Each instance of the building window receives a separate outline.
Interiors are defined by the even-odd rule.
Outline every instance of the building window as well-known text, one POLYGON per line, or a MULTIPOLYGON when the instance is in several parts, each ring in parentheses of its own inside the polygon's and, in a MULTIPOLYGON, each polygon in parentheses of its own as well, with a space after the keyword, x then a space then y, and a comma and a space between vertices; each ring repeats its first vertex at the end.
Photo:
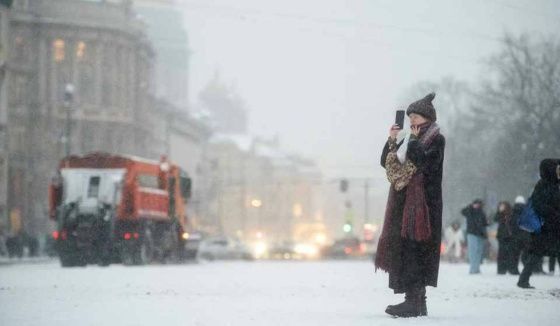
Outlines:
POLYGON ((26 98, 27 84, 27 80, 25 76, 20 74, 14 74, 12 78, 12 82, 8 84, 9 90, 9 105, 16 107, 23 106, 26 98))
POLYGON ((88 198, 98 198, 99 192, 100 181, 100 177, 98 176, 92 176, 94 177, 90 177, 88 191, 88 198))
POLYGON ((116 91, 115 89, 115 69, 116 53, 115 48, 107 46, 104 51, 103 56, 102 89, 102 104, 107 107, 111 107, 115 106, 114 96, 116 91))
POLYGON ((89 63, 84 63, 79 69, 79 74, 78 81, 80 102, 90 104, 95 103, 95 93, 94 74, 95 70, 93 65, 89 63))
POLYGON ((159 184, 158 177, 154 175, 144 174, 138 174, 137 177, 138 186, 141 187, 146 188, 159 189, 159 184))
POLYGON ((55 62, 61 62, 65 60, 65 44, 64 40, 60 39, 56 39, 53 43, 53 47, 54 57, 55 62))
POLYGON ((20 64, 25 64, 27 60, 28 46, 28 44, 26 44, 26 39, 20 35, 13 37, 13 46, 10 51, 11 51, 11 56, 10 54, 11 59, 14 62, 20 64))
POLYGON ((76 50, 76 56, 78 60, 79 61, 83 61, 85 57, 86 53, 86 43, 82 41, 81 41, 77 43, 76 50))
POLYGON ((19 1, 14 1, 13 7, 14 9, 18 9, 25 10, 29 8, 29 0, 17 0, 19 1))
POLYGON ((126 105, 126 88, 127 84, 126 75, 126 52, 125 54, 126 48, 120 47, 117 53, 118 67, 117 72, 117 81, 116 88, 117 104, 122 110, 126 105))
POLYGON ((80 40, 76 45, 75 51, 78 64, 77 67, 77 80, 79 92, 79 101, 83 103, 95 103, 95 67, 92 56, 95 52, 95 43, 86 43, 80 40))
POLYGON ((9 132, 9 150, 15 153, 23 153, 27 147, 25 141, 27 139, 25 129, 21 126, 11 125, 9 132))

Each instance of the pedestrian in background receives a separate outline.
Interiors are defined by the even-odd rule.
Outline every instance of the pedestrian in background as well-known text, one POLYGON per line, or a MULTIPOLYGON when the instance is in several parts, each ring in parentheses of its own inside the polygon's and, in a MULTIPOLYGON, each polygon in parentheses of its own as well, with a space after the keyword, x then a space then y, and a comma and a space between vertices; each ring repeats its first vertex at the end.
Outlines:
MULTIPOLYGON (((524 257, 526 256, 530 241, 530 234, 524 230, 517 228, 518 232, 517 239, 519 246, 519 253, 517 254, 518 260, 520 259, 525 266, 525 261, 524 257)), ((526 200, 522 195, 518 195, 515 199, 513 208, 512 209, 512 217, 517 223, 526 205, 526 200)))
POLYGON ((497 212, 493 220, 498 223, 497 237, 498 243, 497 268, 497 273, 501 275, 505 274, 508 272, 513 275, 519 275, 518 264, 518 257, 515 257, 518 250, 517 248, 518 244, 516 237, 518 228, 517 223, 514 219, 511 205, 506 201, 501 201, 498 206, 497 212))
POLYGON ((512 221, 511 221, 514 243, 511 254, 512 264, 515 270, 519 271, 519 264, 522 253, 525 246, 525 241, 527 244, 530 239, 530 234, 527 232, 519 228, 518 225, 519 219, 524 208, 526 204, 525 198, 520 195, 515 198, 513 207, 512 208, 512 221))
POLYGON ((535 186, 531 198, 533 207, 536 214, 542 219, 543 223, 540 233, 533 233, 531 236, 528 261, 524 267, 517 284, 519 287, 527 289, 534 288, 529 282, 534 266, 539 263, 539 259, 546 255, 550 256, 560 254, 560 248, 560 160, 554 159, 546 159, 541 162, 539 167, 540 173, 540 179, 535 186))
POLYGON ((386 170, 387 176, 391 184, 382 233, 379 242, 375 262, 375 266, 389 273, 389 287, 396 293, 405 293, 405 301, 399 304, 388 306, 385 311, 392 316, 401 317, 414 317, 427 315, 426 296, 426 286, 437 286, 439 266, 442 229, 442 178, 445 138, 440 134, 436 119, 436 112, 432 102, 436 94, 432 93, 410 105, 406 112, 410 120, 411 130, 403 139, 397 139, 400 129, 398 125, 393 125, 381 156, 381 164, 386 170))
POLYGON ((461 261, 462 255, 462 250, 464 241, 464 237, 463 232, 460 228, 460 224, 457 222, 453 222, 445 231, 445 235, 446 245, 445 249, 446 255, 450 262, 455 263, 461 261))
MULTIPOLYGON (((519 253, 519 258, 524 266, 528 263, 529 251, 531 240, 531 234, 524 230, 518 228, 517 231, 518 231, 519 253)), ((520 195, 515 198, 515 204, 513 208, 513 218, 518 221, 526 205, 526 199, 520 195)), ((543 259, 544 258, 540 257, 535 265, 534 263, 532 274, 544 274, 543 266, 543 259)))
POLYGON ((468 257, 470 266, 469 273, 472 274, 480 274, 480 268, 483 258, 485 242, 487 238, 487 233, 486 228, 488 225, 487 217, 483 209, 483 201, 480 199, 476 199, 468 206, 461 211, 462 215, 465 216, 467 225, 467 243, 468 257))

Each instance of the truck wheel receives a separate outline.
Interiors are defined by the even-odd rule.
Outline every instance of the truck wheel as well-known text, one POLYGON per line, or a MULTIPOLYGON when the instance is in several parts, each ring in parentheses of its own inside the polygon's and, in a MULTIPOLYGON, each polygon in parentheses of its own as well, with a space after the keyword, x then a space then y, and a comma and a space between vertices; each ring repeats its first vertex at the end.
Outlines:
POLYGON ((133 257, 133 264, 136 265, 142 265, 149 264, 152 260, 152 249, 148 241, 145 240, 140 242, 138 246, 136 248, 135 253, 133 257))
POLYGON ((60 258, 60 262, 62 267, 72 267, 76 266, 76 263, 74 259, 65 254, 62 254, 58 257, 60 258))
POLYGON ((67 253, 63 254, 61 254, 59 258, 60 258, 61 266, 64 267, 73 267, 80 266, 82 267, 87 265, 87 262, 85 258, 81 257, 77 254, 67 253))
POLYGON ((111 263, 111 258, 109 254, 105 254, 100 257, 98 261, 98 265, 104 267, 109 266, 111 263))
POLYGON ((112 260, 113 253, 112 252, 112 248, 107 245, 102 245, 99 249, 97 253, 97 264, 104 267, 110 265, 110 264, 112 260))
POLYGON ((123 265, 125 265, 129 266, 134 264, 133 252, 132 252, 131 248, 123 248, 122 252, 121 253, 121 258, 123 265))
POLYGON ((143 265, 147 263, 147 250, 146 246, 144 242, 141 242, 137 247, 134 258, 134 264, 137 265, 143 265))

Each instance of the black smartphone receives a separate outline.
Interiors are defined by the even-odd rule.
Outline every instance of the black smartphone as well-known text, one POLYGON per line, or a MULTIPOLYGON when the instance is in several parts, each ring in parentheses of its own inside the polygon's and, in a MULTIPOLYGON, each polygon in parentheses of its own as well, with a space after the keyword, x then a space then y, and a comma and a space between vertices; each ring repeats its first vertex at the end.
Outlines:
POLYGON ((404 123, 405 111, 403 110, 398 110, 396 111, 395 124, 397 124, 401 130, 404 128, 404 123))

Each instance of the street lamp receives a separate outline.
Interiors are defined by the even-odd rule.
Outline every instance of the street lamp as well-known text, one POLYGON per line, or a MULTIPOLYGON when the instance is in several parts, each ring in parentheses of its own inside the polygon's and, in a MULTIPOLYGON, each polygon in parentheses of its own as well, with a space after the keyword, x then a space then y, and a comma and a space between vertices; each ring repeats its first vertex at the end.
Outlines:
POLYGON ((73 84, 68 83, 65 86, 63 103, 66 110, 66 123, 64 140, 65 144, 65 151, 66 157, 70 156, 71 152, 71 139, 70 141, 71 133, 71 118, 72 108, 74 93, 75 89, 73 84))
POLYGON ((262 205, 262 201, 259 199, 255 199, 251 200, 251 206, 255 208, 260 208, 262 205))
MULTIPOLYGON (((257 227, 259 234, 261 231, 261 208, 263 203, 261 202, 263 201, 257 198, 255 198, 250 201, 251 208, 252 207, 256 209, 257 219, 257 227)), ((261 235, 262 237, 262 232, 261 235)))

